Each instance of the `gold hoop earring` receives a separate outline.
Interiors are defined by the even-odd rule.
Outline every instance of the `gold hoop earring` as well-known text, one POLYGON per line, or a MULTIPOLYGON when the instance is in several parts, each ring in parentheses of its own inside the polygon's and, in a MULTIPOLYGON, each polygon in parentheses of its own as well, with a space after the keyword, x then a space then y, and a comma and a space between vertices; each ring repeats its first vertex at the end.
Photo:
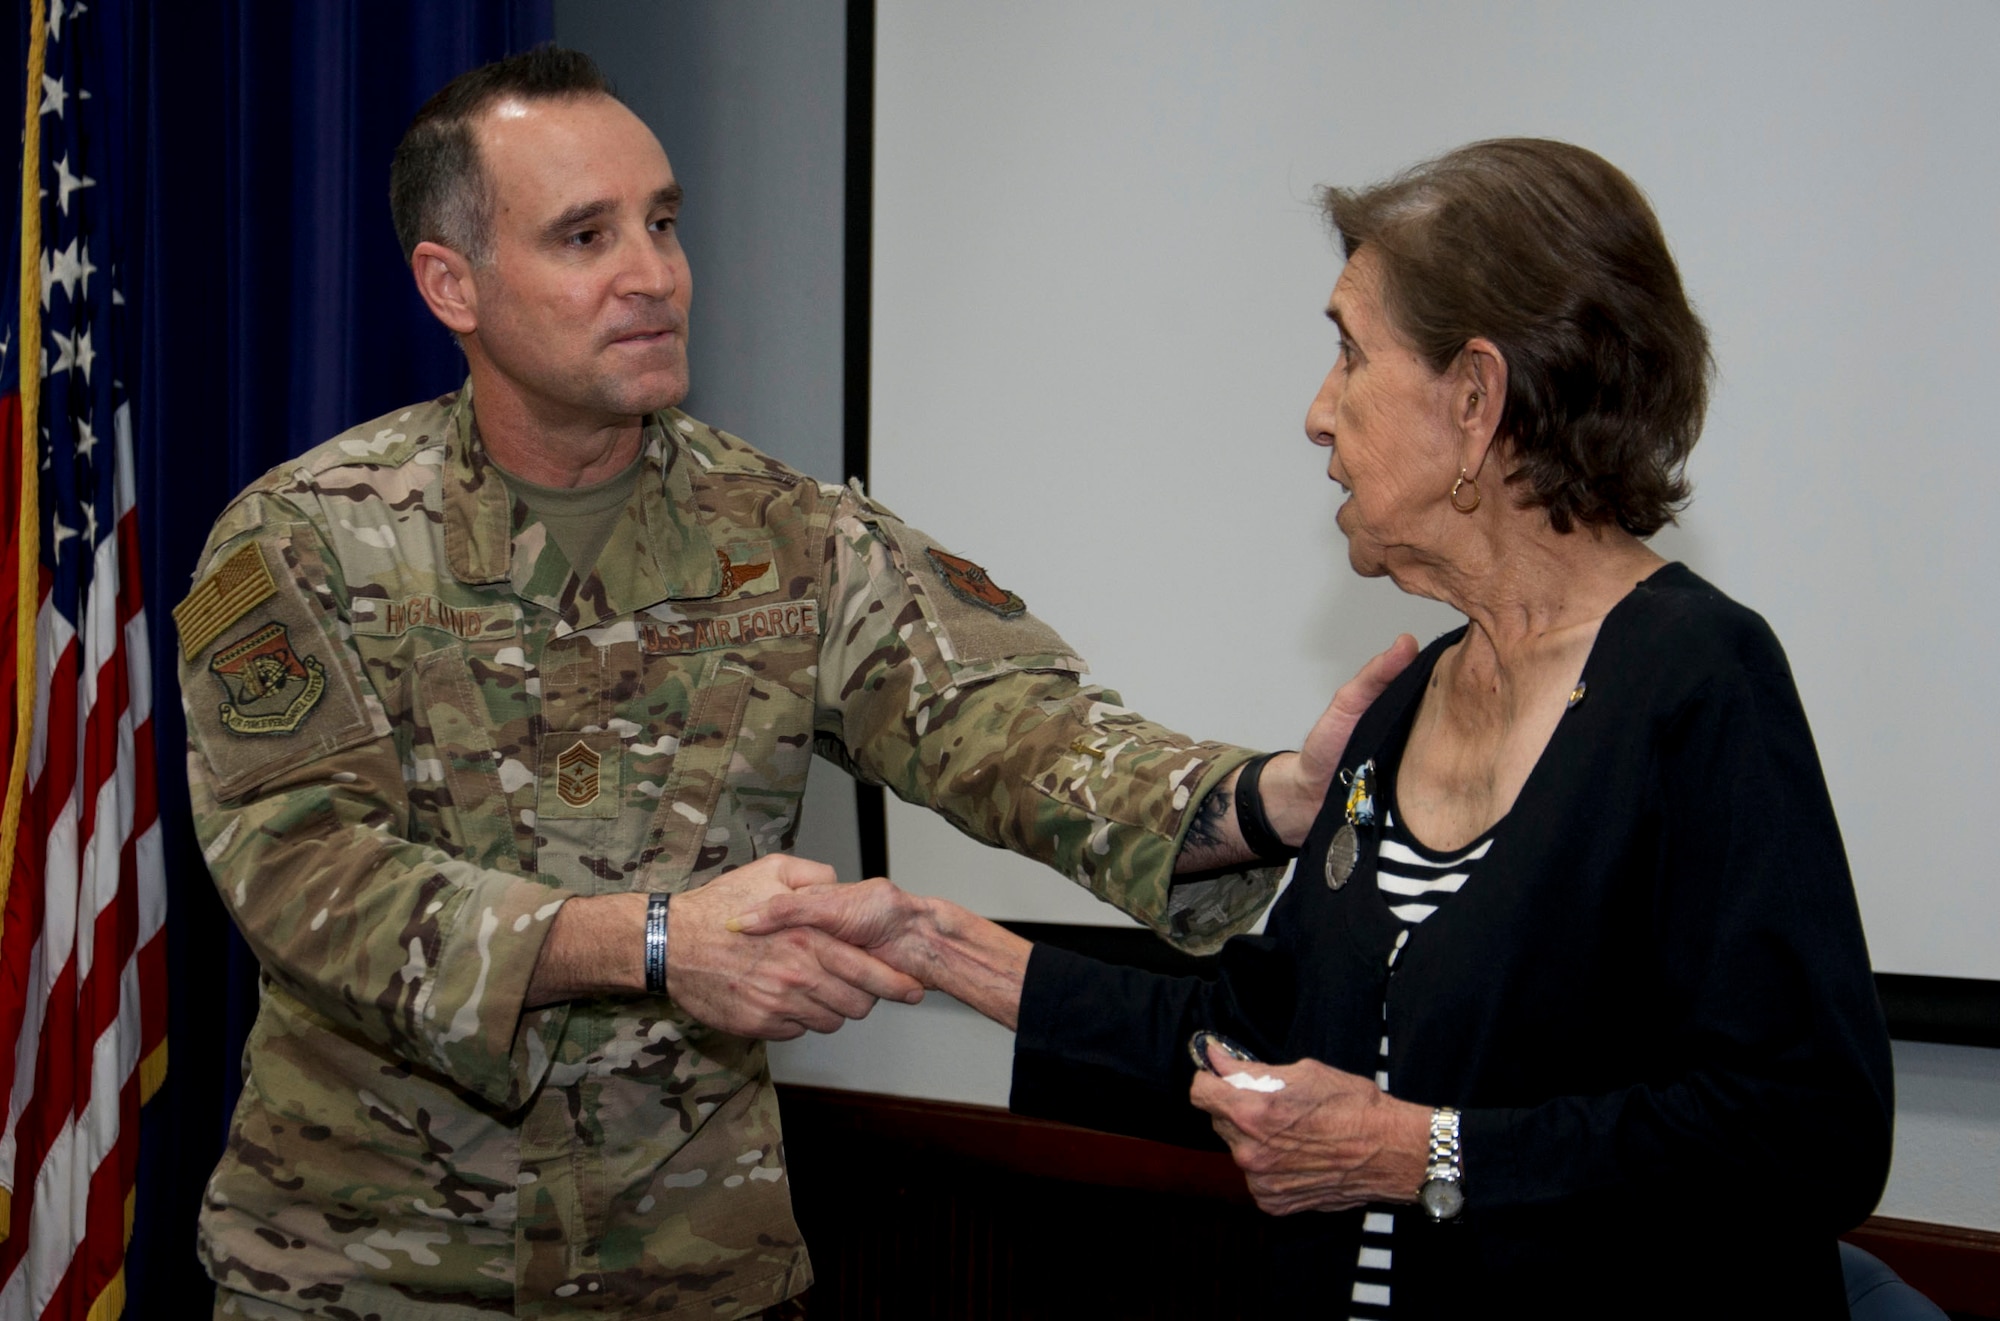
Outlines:
POLYGON ((1449 499, 1453 509, 1462 514, 1470 514, 1478 508, 1481 500, 1481 494, 1476 481, 1462 468, 1459 476, 1450 490, 1449 499), (1459 496, 1462 488, 1470 488, 1471 499, 1469 504, 1461 504, 1459 496))

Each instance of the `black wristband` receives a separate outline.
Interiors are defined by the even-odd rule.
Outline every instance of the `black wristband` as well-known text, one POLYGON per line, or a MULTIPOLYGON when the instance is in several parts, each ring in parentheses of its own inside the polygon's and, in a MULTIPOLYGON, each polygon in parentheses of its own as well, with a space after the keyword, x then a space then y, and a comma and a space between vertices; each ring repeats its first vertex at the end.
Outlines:
POLYGON ((1267 763, 1281 753, 1268 753, 1250 760, 1241 768, 1235 786, 1235 807, 1238 826, 1245 843, 1255 857, 1273 862, 1294 859, 1300 850, 1286 845, 1273 829, 1263 806, 1259 786, 1261 774, 1267 763))
POLYGON ((667 935, 667 924, 670 895, 656 893, 649 895, 645 928, 645 978, 647 993, 654 995, 666 995, 667 935))

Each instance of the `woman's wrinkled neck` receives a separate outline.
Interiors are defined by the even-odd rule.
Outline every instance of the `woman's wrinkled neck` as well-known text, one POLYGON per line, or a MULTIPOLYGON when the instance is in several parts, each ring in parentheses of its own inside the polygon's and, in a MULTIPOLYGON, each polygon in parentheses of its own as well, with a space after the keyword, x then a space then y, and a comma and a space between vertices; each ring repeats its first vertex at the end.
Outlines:
POLYGON ((1435 547, 1403 552, 1388 565, 1390 575, 1403 590, 1440 600, 1464 614, 1470 623, 1460 657, 1501 672, 1532 667, 1546 654, 1568 650, 1580 631, 1594 637, 1597 623, 1640 582, 1666 562, 1640 539, 1616 527, 1578 526, 1567 533, 1556 532, 1543 509, 1510 507, 1464 516, 1435 547))

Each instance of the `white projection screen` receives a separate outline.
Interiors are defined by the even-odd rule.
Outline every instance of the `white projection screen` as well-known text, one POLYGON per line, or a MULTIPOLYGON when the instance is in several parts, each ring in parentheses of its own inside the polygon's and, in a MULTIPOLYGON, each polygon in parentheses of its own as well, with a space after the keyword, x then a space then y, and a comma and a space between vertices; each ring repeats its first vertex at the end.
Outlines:
MULTIPOLYGON (((1599 150, 1648 190, 1713 338, 1720 378, 1692 471, 1696 503, 1656 544, 1768 618, 1789 650, 1839 813, 1878 970, 2000 979, 2000 887, 1994 883, 2000 634, 1991 598, 2000 548, 2000 7, 1984 0, 1887 6, 1843 0, 1762 4, 1065 2, 989 4, 877 0, 871 466, 876 496, 1027 598, 1133 706, 1176 728, 1264 747, 1293 746, 1339 682, 1400 629, 1428 640, 1457 617, 1348 570, 1322 454, 1303 440, 1301 417, 1336 348, 1320 312, 1339 265, 1313 205, 1316 184, 1365 184, 1461 142, 1498 135, 1556 136, 1599 150)), ((898 880, 1007 919, 1122 922, 1052 874, 966 840, 926 814, 891 802, 889 855, 898 880)))

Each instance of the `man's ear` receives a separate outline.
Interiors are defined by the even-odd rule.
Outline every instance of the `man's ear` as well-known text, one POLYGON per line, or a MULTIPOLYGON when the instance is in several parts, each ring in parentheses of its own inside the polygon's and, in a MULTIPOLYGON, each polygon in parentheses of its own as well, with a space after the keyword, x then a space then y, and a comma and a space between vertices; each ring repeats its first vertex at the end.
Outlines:
POLYGON ((477 290, 471 263, 459 252, 436 242, 424 241, 416 245, 411 256, 411 269, 418 292, 437 319, 456 334, 465 335, 477 330, 477 290))

